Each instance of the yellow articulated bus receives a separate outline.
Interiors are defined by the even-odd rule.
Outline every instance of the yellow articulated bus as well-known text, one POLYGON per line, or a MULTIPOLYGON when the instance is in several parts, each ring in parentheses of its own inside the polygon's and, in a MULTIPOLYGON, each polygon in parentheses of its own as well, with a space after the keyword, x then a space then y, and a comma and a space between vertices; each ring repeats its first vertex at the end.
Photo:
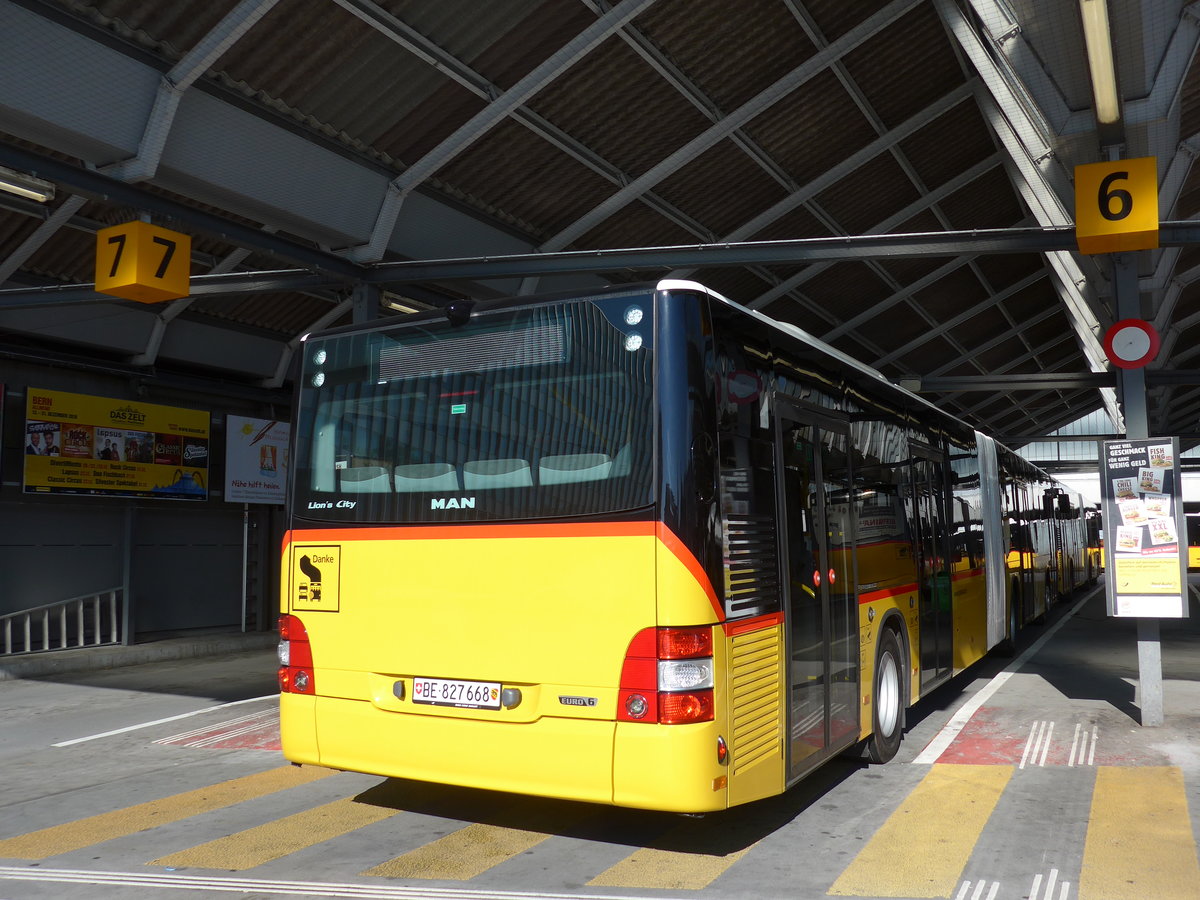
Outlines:
POLYGON ((327 331, 306 339, 295 422, 289 530, 283 543, 280 636, 283 753, 294 762, 396 777, 657 810, 704 813, 778 794, 838 753, 859 749, 885 763, 900 747, 906 707, 1016 633, 1083 575, 1084 520, 1048 477, 1014 454, 836 350, 690 282, 666 281, 581 294, 491 301, 327 331))

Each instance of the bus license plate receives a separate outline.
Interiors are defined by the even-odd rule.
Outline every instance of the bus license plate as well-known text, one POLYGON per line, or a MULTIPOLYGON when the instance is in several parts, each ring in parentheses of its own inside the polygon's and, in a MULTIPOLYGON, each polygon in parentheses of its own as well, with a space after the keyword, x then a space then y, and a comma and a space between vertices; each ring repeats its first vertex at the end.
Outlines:
POLYGON ((481 682, 419 677, 414 677, 412 702, 420 704, 466 708, 500 709, 500 704, 501 687, 500 683, 481 682))

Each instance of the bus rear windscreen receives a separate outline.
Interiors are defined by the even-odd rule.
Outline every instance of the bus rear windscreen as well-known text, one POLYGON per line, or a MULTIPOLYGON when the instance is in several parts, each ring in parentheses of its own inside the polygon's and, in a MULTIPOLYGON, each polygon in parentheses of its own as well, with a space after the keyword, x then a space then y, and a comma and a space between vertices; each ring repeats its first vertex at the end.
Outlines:
POLYGON ((644 507, 652 501, 652 296, 639 294, 477 314, 462 327, 439 321, 313 339, 305 343, 293 496, 293 512, 300 517, 344 522, 415 523, 486 521, 601 514, 644 507))

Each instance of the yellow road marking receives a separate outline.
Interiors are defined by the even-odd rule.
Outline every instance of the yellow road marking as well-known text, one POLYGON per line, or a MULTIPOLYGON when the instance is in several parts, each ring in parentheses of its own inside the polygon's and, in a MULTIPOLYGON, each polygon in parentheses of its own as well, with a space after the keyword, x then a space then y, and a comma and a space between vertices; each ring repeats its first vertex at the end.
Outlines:
POLYGON ((1079 883, 1079 900, 1197 900, 1200 896, 1200 872, 1181 770, 1176 767, 1098 767, 1079 883))
POLYGON ((208 868, 238 871, 249 869, 398 814, 398 810, 364 803, 351 798, 344 798, 154 860, 146 864, 157 866, 208 868))
POLYGON ((705 888, 749 851, 749 847, 724 855, 677 852, 647 847, 638 850, 588 882, 588 886, 598 886, 674 890, 699 890, 705 888))
POLYGON ((167 824, 189 817, 234 805, 240 802, 308 783, 335 774, 333 770, 310 766, 304 767, 284 766, 264 772, 63 824, 0 841, 0 858, 39 860, 167 824))
POLYGON ((364 875, 400 878, 453 880, 468 880, 509 859, 532 848, 546 839, 549 834, 475 823, 366 871, 364 875))
POLYGON ((828 891, 834 895, 921 898, 951 898, 981 833, 1014 771, 1012 766, 934 765, 923 780, 881 827, 828 891))

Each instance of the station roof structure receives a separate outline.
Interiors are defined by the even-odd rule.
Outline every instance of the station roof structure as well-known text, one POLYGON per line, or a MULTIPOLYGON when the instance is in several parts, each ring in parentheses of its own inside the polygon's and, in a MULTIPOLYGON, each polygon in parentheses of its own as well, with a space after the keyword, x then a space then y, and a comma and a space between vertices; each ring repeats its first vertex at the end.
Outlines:
POLYGON ((0 355, 95 362, 135 376, 210 378, 239 390, 284 393, 300 336, 320 327, 470 297, 488 297, 662 277, 689 277, 761 312, 801 327, 985 430, 1019 444, 1100 408, 1119 413, 1101 339, 1116 317, 1111 258, 1075 252, 1073 167, 1107 159, 1156 157, 1162 247, 1135 254, 1142 313, 1163 340, 1147 375, 1152 433, 1200 433, 1200 314, 1200 233, 1188 223, 1200 214, 1200 65, 1200 2, 1118 0, 512 0, 0 0, 0 166, 50 195, 0 193, 0 355), (192 235, 190 297, 149 306, 93 291, 96 231, 138 218, 192 235), (1093 86, 1082 20, 1100 7, 1107 10, 1117 88, 1115 121, 1093 86))

